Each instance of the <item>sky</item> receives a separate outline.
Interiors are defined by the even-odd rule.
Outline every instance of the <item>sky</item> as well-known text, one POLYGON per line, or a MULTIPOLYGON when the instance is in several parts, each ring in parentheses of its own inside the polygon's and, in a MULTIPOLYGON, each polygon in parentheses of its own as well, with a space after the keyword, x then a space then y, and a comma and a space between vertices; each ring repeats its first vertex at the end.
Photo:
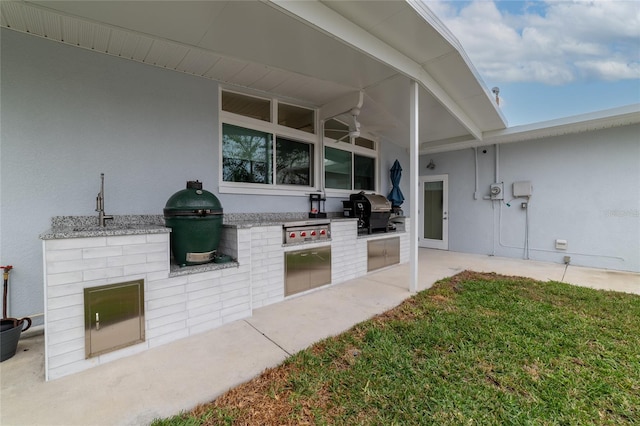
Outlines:
POLYGON ((640 103, 640 0, 619 0, 507 1, 476 0, 472 1, 427 0, 427 4, 458 40, 488 89, 499 87, 500 107, 510 126, 527 124, 640 103))

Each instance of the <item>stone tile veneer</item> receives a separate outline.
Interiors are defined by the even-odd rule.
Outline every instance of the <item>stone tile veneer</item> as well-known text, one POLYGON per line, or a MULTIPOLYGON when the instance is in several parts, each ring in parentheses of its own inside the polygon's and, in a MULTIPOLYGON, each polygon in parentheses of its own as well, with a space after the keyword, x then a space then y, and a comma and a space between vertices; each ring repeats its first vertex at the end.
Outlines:
POLYGON ((169 233, 141 235, 121 235, 81 238, 43 240, 45 276, 45 373, 48 381, 70 374, 213 328, 251 315, 250 284, 250 247, 251 229, 223 228, 222 239, 229 246, 228 241, 235 241, 238 264, 233 267, 169 278, 169 233), (130 281, 144 278, 145 342, 85 360, 84 338, 84 288, 130 281))
MULTIPOLYGON (((226 214, 219 251, 233 257, 237 262, 211 270, 212 264, 177 273, 170 266, 169 230, 161 225, 162 216, 122 216, 115 224, 125 224, 131 232, 123 235, 116 230, 92 230, 85 234, 69 231, 83 226, 94 227, 91 216, 86 218, 63 217, 54 218, 51 230, 42 235, 45 273, 45 372, 48 381, 211 329, 232 321, 251 316, 253 309, 284 300, 284 252, 297 248, 283 245, 282 236, 282 222, 308 219, 306 213, 285 215, 278 213, 264 215, 226 214), (84 336, 84 288, 129 281, 144 279, 145 302, 145 342, 85 360, 84 336), (138 229, 149 229, 151 233, 138 233, 138 229)), ((372 238, 401 237, 400 263, 407 262, 409 257, 408 232, 358 236, 356 220, 335 218, 332 222, 332 286, 367 274, 367 241, 372 238)))
POLYGON ((251 229, 251 265, 252 299, 253 307, 257 308, 284 300, 284 263, 283 230, 281 225, 256 227, 251 229))
POLYGON ((353 221, 336 221, 331 224, 332 230, 332 283, 337 284, 363 275, 367 273, 367 259, 366 244, 359 244, 357 237, 357 224, 355 220, 353 221), (364 245, 364 252, 361 250, 364 245))

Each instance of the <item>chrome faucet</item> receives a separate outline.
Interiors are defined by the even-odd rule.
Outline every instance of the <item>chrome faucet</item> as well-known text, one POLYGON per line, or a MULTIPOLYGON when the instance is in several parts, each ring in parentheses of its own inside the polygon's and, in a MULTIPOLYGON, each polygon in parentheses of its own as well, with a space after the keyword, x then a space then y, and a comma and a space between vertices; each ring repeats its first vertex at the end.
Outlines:
POLYGON ((106 226, 105 221, 114 219, 113 215, 106 215, 104 211, 104 173, 101 173, 101 188, 96 200, 96 211, 99 212, 99 226, 104 227, 106 226))

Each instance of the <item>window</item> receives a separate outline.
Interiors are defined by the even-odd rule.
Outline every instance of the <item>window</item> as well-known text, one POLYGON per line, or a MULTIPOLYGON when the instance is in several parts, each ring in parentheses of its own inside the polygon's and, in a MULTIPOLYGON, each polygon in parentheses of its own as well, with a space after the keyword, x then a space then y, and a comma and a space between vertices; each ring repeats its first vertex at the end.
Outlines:
POLYGON ((334 119, 330 119, 325 122, 324 129, 324 135, 326 138, 330 138, 337 141, 337 140, 344 139, 349 133, 349 126, 339 121, 334 119))
POLYGON ((354 189, 359 190, 375 190, 375 159, 368 157, 354 154, 354 189))
POLYGON ((222 110, 247 117, 269 122, 271 121, 271 101, 267 99, 263 99, 236 93, 223 91, 222 94, 222 110))
POLYGON ((278 137, 276 141, 276 182, 279 184, 312 186, 312 180, 313 148, 311 144, 300 142, 285 138, 278 137))
MULTIPOLYGON (((273 183, 273 166, 272 135, 266 132, 262 132, 223 123, 223 182, 235 182, 269 184, 273 183)), ((276 140, 276 184, 311 186, 313 181, 312 168, 313 148, 312 144, 300 142, 279 136, 276 140)))
POLYGON ((270 184, 272 175, 271 169, 272 157, 272 134, 252 130, 223 123, 223 141, 222 145, 223 163, 223 180, 227 182, 240 182, 270 184))
POLYGON ((281 102, 277 99, 259 95, 255 96, 221 90, 220 94, 221 110, 219 115, 221 128, 220 161, 220 193, 295 195, 308 196, 310 190, 326 189, 335 193, 331 196, 340 196, 353 191, 376 191, 378 180, 378 142, 365 136, 351 137, 349 125, 336 118, 327 120, 322 127, 324 134, 319 134, 315 109, 281 102), (321 136, 324 140, 324 152, 318 147, 321 136), (323 189, 317 184, 319 180, 323 182, 323 189), (324 174, 324 179, 320 179, 320 173, 324 174))
POLYGON ((324 134, 325 138, 329 138, 337 142, 342 142, 355 145, 364 148, 371 150, 376 150, 376 142, 361 136, 352 139, 349 136, 350 129, 348 125, 336 119, 328 119, 324 125, 324 134))
POLYGON ((327 188, 340 189, 345 189, 350 190, 351 188, 352 154, 349 152, 329 147, 325 147, 325 157, 324 161, 325 177, 325 185, 327 188))
POLYGON ((343 150, 329 147, 325 147, 325 156, 324 160, 325 174, 325 185, 327 189, 360 190, 375 191, 376 174, 375 171, 375 158, 364 156, 343 150))
POLYGON ((359 137, 355 138, 354 144, 361 147, 373 150, 375 150, 375 142, 371 140, 367 139, 363 137, 359 137))
POLYGON ((324 158, 325 188, 329 189, 344 190, 358 190, 375 191, 377 180, 376 168, 377 160, 376 142, 361 136, 353 138, 349 134, 349 126, 341 121, 334 119, 329 119, 324 124, 325 149, 324 158))
POLYGON ((315 133, 315 116, 314 111, 309 109, 291 105, 280 103, 278 103, 278 124, 284 126, 310 133, 315 133))
POLYGON ((306 195, 315 182, 314 154, 319 137, 315 134, 316 124, 316 110, 288 104, 279 103, 277 99, 268 99, 231 92, 221 91, 221 176, 220 191, 229 193, 286 194, 296 191, 306 195))

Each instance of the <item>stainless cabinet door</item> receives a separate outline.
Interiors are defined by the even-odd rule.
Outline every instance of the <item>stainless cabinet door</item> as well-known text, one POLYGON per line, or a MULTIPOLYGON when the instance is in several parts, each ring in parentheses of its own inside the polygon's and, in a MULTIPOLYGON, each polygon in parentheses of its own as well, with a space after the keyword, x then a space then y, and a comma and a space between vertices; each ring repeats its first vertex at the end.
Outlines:
POLYGON ((386 267, 394 264, 398 264, 400 261, 400 237, 392 238, 383 240, 387 242, 385 247, 386 251, 386 267))
POLYGON ((400 259, 400 240, 398 236, 394 238, 390 238, 368 241, 368 271, 372 271, 378 269, 395 264, 399 263, 400 259))
POLYGON ((88 358, 141 342, 145 341, 144 318, 144 287, 143 280, 129 282, 89 288, 84 289, 85 317, 85 354, 88 358))
POLYGON ((310 250, 309 254, 311 257, 309 283, 309 288, 314 288, 331 283, 331 250, 330 246, 310 250))
POLYGON ((324 285, 331 283, 331 246, 317 248, 300 250, 285 253, 285 296, 291 295, 324 285))
POLYGON ((385 266, 385 240, 373 240, 368 242, 368 266, 367 270, 372 271, 381 268, 385 266))
POLYGON ((287 296, 307 290, 309 287, 309 277, 308 264, 310 259, 309 254, 303 251, 285 252, 285 296, 287 296))

